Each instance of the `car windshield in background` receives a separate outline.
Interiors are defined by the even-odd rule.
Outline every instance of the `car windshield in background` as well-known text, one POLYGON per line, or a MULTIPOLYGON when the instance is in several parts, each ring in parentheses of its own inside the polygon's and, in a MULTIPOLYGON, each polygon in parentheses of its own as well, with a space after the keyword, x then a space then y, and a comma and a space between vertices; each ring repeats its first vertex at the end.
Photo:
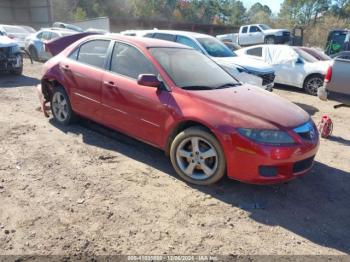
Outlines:
POLYGON ((294 49, 303 60, 310 63, 318 62, 318 60, 313 56, 304 51, 299 48, 294 48, 294 49))
POLYGON ((259 27, 263 30, 268 30, 272 28, 264 24, 260 24, 259 27))
POLYGON ((9 26, 5 26, 3 27, 6 32, 11 33, 19 33, 24 34, 22 33, 27 34, 28 32, 28 31, 21 27, 9 26))
POLYGON ((194 50, 178 48, 151 48, 150 51, 152 55, 159 63, 171 78, 177 86, 187 90, 206 90, 223 88, 227 88, 240 84, 214 62, 209 58, 194 50))
POLYGON ((210 56, 215 57, 233 57, 238 56, 233 52, 221 42, 215 38, 209 37, 204 37, 202 38, 196 38, 196 39, 202 46, 210 56))

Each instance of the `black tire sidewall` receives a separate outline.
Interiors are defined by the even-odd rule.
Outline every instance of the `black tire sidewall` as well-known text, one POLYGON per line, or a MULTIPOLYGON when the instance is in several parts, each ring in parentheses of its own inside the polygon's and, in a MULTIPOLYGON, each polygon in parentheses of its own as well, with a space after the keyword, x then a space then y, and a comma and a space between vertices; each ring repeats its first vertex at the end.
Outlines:
POLYGON ((271 36, 267 36, 269 37, 266 37, 264 42, 266 43, 264 44, 275 44, 275 37, 271 36), (272 39, 271 43, 269 43, 269 40, 272 39))
POLYGON ((311 76, 306 79, 303 87, 306 93, 313 96, 317 96, 317 91, 318 91, 317 89, 316 93, 312 93, 308 91, 310 90, 307 88, 307 83, 313 79, 317 78, 321 80, 321 81, 325 81, 324 80, 322 77, 318 76, 311 76))
POLYGON ((54 120, 58 123, 62 125, 66 125, 66 126, 72 123, 75 119, 75 115, 72 109, 69 98, 64 88, 60 86, 56 86, 58 87, 54 87, 53 92, 51 98, 51 110, 54 120), (52 104, 53 98, 55 94, 57 92, 63 95, 67 102, 68 112, 68 116, 66 120, 64 121, 60 121, 56 116, 53 109, 52 104))
POLYGON ((225 175, 226 171, 226 161, 224 153, 222 147, 217 139, 214 135, 207 131, 203 128, 199 127, 192 127, 185 130, 178 134, 172 142, 170 150, 170 158, 173 166, 176 172, 181 178, 187 182, 197 185, 209 185, 213 184, 217 182, 225 175), (209 141, 215 148, 217 152, 218 156, 218 167, 216 173, 209 178, 205 180, 197 180, 193 179, 185 174, 178 166, 176 158, 176 152, 178 147, 183 140, 193 136, 197 136, 209 141))

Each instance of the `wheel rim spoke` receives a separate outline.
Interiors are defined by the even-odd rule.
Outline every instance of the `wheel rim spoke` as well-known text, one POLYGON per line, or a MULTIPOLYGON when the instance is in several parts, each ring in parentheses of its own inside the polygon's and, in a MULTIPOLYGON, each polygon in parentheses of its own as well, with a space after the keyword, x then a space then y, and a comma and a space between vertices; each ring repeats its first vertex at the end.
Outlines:
POLYGON ((201 162, 200 166, 203 171, 205 175, 210 176, 214 173, 214 170, 213 170, 205 164, 204 160, 203 162, 201 162))
POLYGON ((192 176, 195 168, 196 166, 196 164, 192 162, 191 161, 185 170, 184 169, 185 174, 189 175, 187 176, 192 176))
POLYGON ((214 149, 210 148, 210 149, 200 154, 201 157, 205 159, 212 157, 216 157, 217 155, 214 149))
POLYGON ((191 158, 192 156, 192 152, 187 151, 183 149, 180 149, 178 152, 179 156, 187 158, 191 158))
POLYGON ((194 137, 191 139, 192 149, 193 153, 196 154, 194 153, 199 152, 199 141, 198 137, 194 137))

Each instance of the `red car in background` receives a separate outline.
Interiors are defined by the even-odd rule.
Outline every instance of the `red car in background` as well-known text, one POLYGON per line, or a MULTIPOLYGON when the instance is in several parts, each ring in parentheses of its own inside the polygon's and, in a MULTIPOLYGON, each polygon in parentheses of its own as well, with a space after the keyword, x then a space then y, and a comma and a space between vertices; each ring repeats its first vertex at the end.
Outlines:
POLYGON ((78 116, 85 117, 164 150, 170 156, 173 167, 180 176, 188 182, 200 185, 207 185, 217 182, 226 174, 230 178, 250 183, 263 184, 277 183, 293 179, 304 174, 312 168, 314 158, 317 152, 319 141, 317 129, 307 113, 292 103, 278 96, 256 87, 239 83, 213 61, 191 48, 175 43, 160 40, 112 35, 86 37, 71 45, 58 55, 45 64, 41 87, 43 104, 50 103, 53 116, 58 123, 68 125, 78 116))

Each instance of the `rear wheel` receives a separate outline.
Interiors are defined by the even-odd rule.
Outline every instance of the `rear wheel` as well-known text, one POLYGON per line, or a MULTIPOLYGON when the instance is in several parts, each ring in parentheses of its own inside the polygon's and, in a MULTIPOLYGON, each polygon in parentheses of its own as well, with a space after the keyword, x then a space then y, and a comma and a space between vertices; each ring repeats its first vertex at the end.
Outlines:
POLYGON ((316 96, 317 96, 318 89, 323 86, 324 82, 324 80, 322 76, 318 75, 314 75, 307 78, 304 83, 304 88, 305 92, 311 95, 316 96))
POLYGON ((68 95, 66 93, 63 87, 59 86, 55 87, 52 95, 51 102, 51 108, 54 119, 60 124, 64 125, 68 125, 72 123, 76 118, 76 117, 71 107, 71 106, 68 95))
POLYGON ((220 180, 224 176, 226 169, 226 163, 224 154, 220 144, 214 136, 203 128, 199 127, 192 127, 183 131, 177 135, 171 145, 170 154, 172 164, 178 175, 188 182, 198 185, 210 185, 220 180))

